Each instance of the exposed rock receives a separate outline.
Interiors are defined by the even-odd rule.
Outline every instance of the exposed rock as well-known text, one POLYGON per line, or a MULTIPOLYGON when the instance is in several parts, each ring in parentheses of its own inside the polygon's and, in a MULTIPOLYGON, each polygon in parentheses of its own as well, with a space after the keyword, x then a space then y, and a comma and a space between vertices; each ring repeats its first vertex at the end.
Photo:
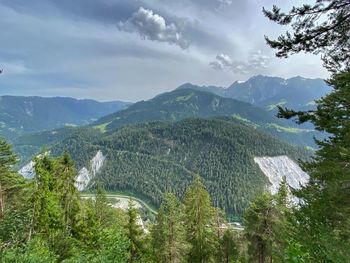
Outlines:
POLYGON ((76 182, 75 184, 78 190, 81 191, 85 190, 89 185, 91 181, 100 170, 104 164, 105 158, 101 151, 98 151, 95 156, 94 156, 90 162, 90 166, 88 170, 86 167, 81 168, 79 172, 77 177, 76 178, 76 182))
POLYGON ((18 171, 20 175, 21 174, 24 177, 30 179, 34 177, 35 175, 35 168, 34 170, 35 163, 34 161, 30 161, 29 163, 24 166, 18 171))
POLYGON ((270 183, 269 189, 273 195, 278 192, 279 186, 282 181, 283 177, 285 176, 288 184, 291 188, 295 189, 299 189, 307 184, 309 180, 309 175, 302 170, 296 163, 287 156, 278 156, 274 157, 255 157, 254 160, 259 166, 262 171, 267 177, 270 183))

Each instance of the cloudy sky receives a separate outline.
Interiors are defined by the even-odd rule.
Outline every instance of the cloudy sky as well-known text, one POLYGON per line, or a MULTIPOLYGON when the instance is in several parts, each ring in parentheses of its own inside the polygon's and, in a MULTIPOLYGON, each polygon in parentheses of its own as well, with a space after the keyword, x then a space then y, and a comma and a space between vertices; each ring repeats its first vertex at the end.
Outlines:
MULTIPOLYGON (((270 8, 274 4, 288 9, 286 0, 115 0, 0 0, 0 67, 5 71, 0 76, 0 95, 70 96, 80 98, 92 98, 100 100, 121 100, 134 101, 151 98, 158 93, 171 90, 186 82, 203 85, 228 86, 237 80, 245 80, 256 74, 279 76, 287 78, 298 75, 305 77, 327 77, 327 73, 323 68, 318 56, 300 54, 287 59, 274 59, 274 51, 267 47, 263 35, 275 36, 287 30, 265 19, 261 11, 263 6, 270 8)), ((306 2, 293 0, 294 4, 306 2)))

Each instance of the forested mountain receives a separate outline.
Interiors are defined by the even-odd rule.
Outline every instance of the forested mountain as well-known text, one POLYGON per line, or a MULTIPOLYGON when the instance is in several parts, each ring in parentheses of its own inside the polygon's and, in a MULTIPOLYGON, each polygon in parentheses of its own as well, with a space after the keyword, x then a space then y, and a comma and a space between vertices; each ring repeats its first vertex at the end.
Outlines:
POLYGON ((263 190, 267 184, 267 179, 254 161, 254 156, 265 156, 288 155, 295 159, 308 156, 307 152, 301 149, 295 148, 236 120, 210 119, 200 119, 196 118, 172 122, 153 122, 120 128, 113 132, 98 133, 98 130, 94 129, 95 133, 85 132, 78 132, 51 147, 52 155, 58 155, 67 150, 76 162, 78 168, 89 167, 90 159, 100 150, 106 158, 105 163, 96 178, 108 191, 122 191, 131 192, 144 198, 156 205, 160 204, 162 196, 165 192, 173 192, 180 197, 195 174, 199 174, 203 178, 208 190, 212 195, 214 204, 225 209, 228 214, 240 214, 254 195, 263 190))
POLYGON ((73 134, 82 132, 84 133, 95 134, 99 131, 104 132, 112 132, 116 129, 127 125, 150 122, 151 121, 175 121, 187 118, 202 117, 215 117, 227 121, 240 121, 246 125, 274 136, 295 145, 315 147, 314 136, 318 135, 314 130, 306 128, 289 127, 269 112, 248 103, 228 98, 224 98, 209 92, 200 91, 189 89, 181 89, 166 93, 161 94, 148 101, 142 101, 134 104, 125 109, 103 117, 90 125, 85 127, 66 127, 55 130, 23 135, 12 140, 16 151, 20 158, 20 165, 22 165, 39 152, 42 146, 47 146, 59 142, 73 134))
POLYGON ((211 86, 199 86, 187 83, 177 88, 180 89, 185 89, 189 88, 199 90, 208 91, 221 96, 229 98, 233 98, 239 100, 244 101, 263 108, 269 111, 275 111, 277 105, 285 106, 297 110, 304 110, 315 106, 314 100, 320 98, 330 92, 330 88, 323 79, 310 79, 299 77, 295 77, 288 79, 258 75, 250 78, 246 81, 236 81, 230 86, 226 88, 211 86))
POLYGON ((106 131, 115 129, 124 125, 158 120, 173 121, 191 117, 211 117, 222 116, 228 118, 238 119, 255 128, 262 130, 287 141, 293 144, 315 147, 313 137, 317 135, 312 129, 307 128, 303 129, 296 127, 290 127, 278 119, 271 113, 261 108, 259 108, 248 103, 233 99, 222 97, 209 92, 185 88, 181 88, 167 93, 161 94, 150 100, 136 103, 126 109, 101 118, 92 125, 106 131))
POLYGON ((17 136, 25 133, 36 132, 44 130, 49 130, 65 126, 74 125, 85 125, 90 123, 103 116, 122 109, 126 108, 130 103, 118 101, 106 102, 98 102, 94 100, 80 100, 71 98, 59 97, 54 97, 50 98, 40 97, 2 96, 0 98, 0 134, 5 137, 11 139, 17 136))
POLYGON ((148 101, 142 101, 135 104, 124 110, 104 117, 98 120, 95 125, 104 125, 108 131, 126 124, 130 124, 158 120, 165 120, 173 121, 191 117, 229 116, 236 115, 256 123, 263 123, 274 122, 277 120, 272 115, 248 103, 228 98, 224 98, 220 96, 207 92, 189 89, 181 89, 161 94, 148 101))

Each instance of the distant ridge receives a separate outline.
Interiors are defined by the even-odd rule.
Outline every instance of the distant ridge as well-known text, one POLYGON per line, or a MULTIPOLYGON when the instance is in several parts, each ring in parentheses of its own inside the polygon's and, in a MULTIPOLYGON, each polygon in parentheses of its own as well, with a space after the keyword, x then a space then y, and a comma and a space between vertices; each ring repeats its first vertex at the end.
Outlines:
POLYGON ((247 81, 237 81, 227 88, 212 86, 200 86, 189 83, 185 83, 176 89, 183 89, 188 88, 196 90, 208 91, 220 96, 244 101, 263 108, 269 111, 276 111, 277 105, 281 105, 298 110, 304 110, 312 108, 314 105, 314 100, 320 98, 330 92, 331 88, 327 85, 325 81, 321 79, 312 79, 304 78, 299 76, 287 79, 276 77, 258 75, 248 79, 247 81))
POLYGON ((21 96, 0 96, 0 134, 6 138, 11 139, 23 134, 58 128, 66 126, 86 125, 103 116, 126 108, 131 103, 119 101, 103 102, 87 99, 77 99, 66 97, 45 97, 31 96, 27 97, 21 96))

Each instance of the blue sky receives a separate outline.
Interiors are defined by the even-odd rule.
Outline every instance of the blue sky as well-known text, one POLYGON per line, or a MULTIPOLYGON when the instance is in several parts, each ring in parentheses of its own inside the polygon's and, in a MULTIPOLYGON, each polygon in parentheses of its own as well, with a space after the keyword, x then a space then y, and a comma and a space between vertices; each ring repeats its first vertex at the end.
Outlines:
MULTIPOLYGON (((261 11, 263 6, 270 8, 274 4, 287 9, 286 0, 176 0, 34 0, 0 0, 0 67, 5 71, 0 76, 0 95, 70 96, 80 98, 91 98, 99 100, 121 100, 134 101, 151 98, 158 93, 171 90, 185 82, 206 85, 227 86, 237 80, 245 80, 254 75, 261 74, 288 78, 297 75, 313 78, 317 77, 326 78, 327 74, 318 56, 301 54, 293 56, 288 59, 278 59, 274 57, 274 51, 267 47, 263 35, 275 36, 287 30, 265 19, 261 11)), ((292 1, 296 4, 306 1, 292 1)))

